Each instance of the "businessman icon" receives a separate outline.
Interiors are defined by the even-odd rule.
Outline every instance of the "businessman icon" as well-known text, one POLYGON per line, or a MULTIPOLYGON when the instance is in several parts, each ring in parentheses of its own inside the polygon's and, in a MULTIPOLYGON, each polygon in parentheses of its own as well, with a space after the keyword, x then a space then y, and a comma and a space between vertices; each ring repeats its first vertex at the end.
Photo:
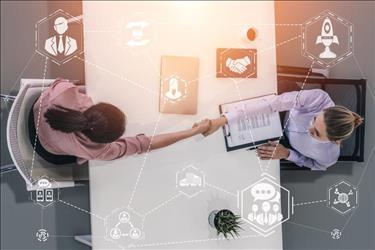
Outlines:
POLYGON ((57 17, 54 22, 54 29, 56 32, 58 34, 49 38, 45 41, 45 50, 50 54, 54 56, 60 55, 67 56, 71 55, 73 53, 77 50, 77 43, 75 39, 69 36, 64 34, 68 29, 68 21, 66 18, 62 17, 57 17))

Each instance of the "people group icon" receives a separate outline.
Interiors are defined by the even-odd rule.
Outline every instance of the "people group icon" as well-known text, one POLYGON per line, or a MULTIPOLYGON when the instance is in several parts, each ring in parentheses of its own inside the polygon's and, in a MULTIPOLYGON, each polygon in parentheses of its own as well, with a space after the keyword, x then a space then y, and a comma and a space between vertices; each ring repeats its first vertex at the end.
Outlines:
POLYGON ((320 53, 319 58, 325 59, 332 58, 336 58, 336 54, 330 50, 330 46, 334 43, 335 44, 339 44, 339 42, 337 36, 333 34, 333 28, 331 20, 327 17, 326 17, 323 22, 321 30, 321 34, 317 36, 316 43, 317 44, 323 44, 325 47, 324 52, 320 53))
POLYGON ((267 201, 264 201, 259 208, 259 205, 255 204, 252 205, 252 211, 249 213, 248 218, 251 221, 255 221, 260 225, 269 225, 269 226, 281 221, 283 217, 281 213, 280 212, 280 204, 275 203, 271 205, 271 203, 267 201))
POLYGON ((281 212, 281 197, 280 192, 276 190, 274 186, 273 186, 268 183, 259 183, 253 187, 251 200, 251 210, 248 216, 248 220, 257 224, 261 226, 271 226, 283 220, 283 216, 281 212))
POLYGON ((54 29, 57 34, 47 39, 46 38, 44 49, 50 54, 54 56, 58 56, 60 55, 64 56, 68 56, 75 52, 77 49, 77 41, 73 38, 65 34, 68 29, 68 21, 66 18, 62 17, 57 17, 54 22, 54 29))
POLYGON ((118 240, 122 237, 129 237, 134 240, 140 239, 142 235, 142 231, 138 228, 134 226, 130 219, 130 215, 127 211, 123 211, 118 214, 118 223, 110 230, 109 235, 113 240, 118 240))

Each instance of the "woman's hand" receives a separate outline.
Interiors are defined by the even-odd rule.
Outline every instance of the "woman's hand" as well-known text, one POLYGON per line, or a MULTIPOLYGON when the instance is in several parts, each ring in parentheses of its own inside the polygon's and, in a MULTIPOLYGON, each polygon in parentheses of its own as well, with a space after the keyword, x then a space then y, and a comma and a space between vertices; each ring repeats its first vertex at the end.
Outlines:
POLYGON ((257 153, 261 160, 278 159, 284 159, 288 158, 289 154, 289 150, 290 149, 286 148, 278 142, 276 141, 269 141, 268 143, 258 147, 257 149, 257 153))
POLYGON ((204 133, 202 134, 205 136, 211 135, 212 134, 222 127, 227 123, 227 120, 225 116, 221 116, 221 117, 214 119, 211 120, 211 123, 209 129, 204 133))
POLYGON ((198 123, 194 123, 192 129, 195 135, 196 134, 203 134, 207 132, 211 126, 211 120, 208 119, 204 119, 198 123))

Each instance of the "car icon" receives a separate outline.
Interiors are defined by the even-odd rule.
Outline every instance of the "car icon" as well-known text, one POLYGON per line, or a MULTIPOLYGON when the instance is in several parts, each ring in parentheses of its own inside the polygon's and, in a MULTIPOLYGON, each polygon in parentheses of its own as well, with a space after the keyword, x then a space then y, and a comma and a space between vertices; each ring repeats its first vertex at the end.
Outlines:
POLYGON ((185 178, 179 181, 179 186, 184 187, 190 186, 191 187, 201 186, 202 184, 202 178, 192 173, 186 173, 185 176, 185 178))

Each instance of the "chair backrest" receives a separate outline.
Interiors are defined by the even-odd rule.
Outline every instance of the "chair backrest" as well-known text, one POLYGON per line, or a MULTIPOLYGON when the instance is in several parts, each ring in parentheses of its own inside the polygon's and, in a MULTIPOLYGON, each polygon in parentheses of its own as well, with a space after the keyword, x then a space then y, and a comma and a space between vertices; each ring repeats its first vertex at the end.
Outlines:
POLYGON ((44 87, 48 87, 55 80, 51 79, 46 80, 40 79, 21 79, 21 88, 13 104, 9 114, 7 126, 7 142, 11 157, 14 163, 27 185, 27 190, 33 190, 35 182, 41 177, 46 176, 56 182, 52 188, 55 188, 59 186, 59 181, 73 181, 73 172, 72 168, 76 164, 71 164, 61 165, 57 167, 53 164, 46 161, 37 154, 35 152, 31 143, 30 143, 28 131, 28 116, 33 104, 40 95, 44 87))

